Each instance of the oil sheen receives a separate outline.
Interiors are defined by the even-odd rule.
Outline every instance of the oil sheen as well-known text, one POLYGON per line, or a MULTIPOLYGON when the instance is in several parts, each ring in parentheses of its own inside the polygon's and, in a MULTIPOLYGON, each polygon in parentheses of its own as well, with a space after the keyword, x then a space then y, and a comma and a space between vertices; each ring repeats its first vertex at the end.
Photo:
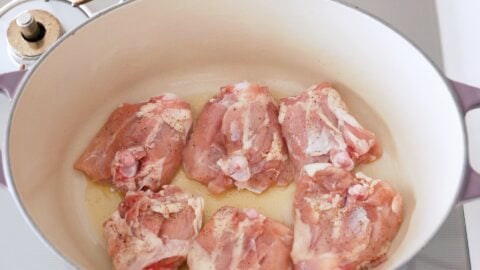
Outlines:
POLYGON ((85 206, 93 228, 99 235, 101 238, 103 235, 103 224, 111 215, 116 209, 122 198, 119 193, 109 186, 95 183, 93 181, 87 180, 87 184, 85 188, 85 206))

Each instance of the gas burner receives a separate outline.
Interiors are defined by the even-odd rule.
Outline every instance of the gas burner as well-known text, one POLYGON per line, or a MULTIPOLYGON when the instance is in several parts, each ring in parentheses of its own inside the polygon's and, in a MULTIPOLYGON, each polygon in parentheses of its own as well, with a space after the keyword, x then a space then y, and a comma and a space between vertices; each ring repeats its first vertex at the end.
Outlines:
POLYGON ((10 2, 5 6, 0 9, 0 40, 0 60, 0 74, 20 70, 30 66, 65 33, 71 30, 91 17, 92 13, 87 7, 80 5, 90 1, 84 0, 52 0, 48 1, 42 0, 15 0, 10 2))
POLYGON ((11 55, 18 64, 23 64, 27 65, 32 63, 50 47, 54 43, 63 35, 63 29, 57 18, 49 12, 42 10, 30 10, 18 16, 15 21, 12 21, 7 31, 7 38, 11 55))

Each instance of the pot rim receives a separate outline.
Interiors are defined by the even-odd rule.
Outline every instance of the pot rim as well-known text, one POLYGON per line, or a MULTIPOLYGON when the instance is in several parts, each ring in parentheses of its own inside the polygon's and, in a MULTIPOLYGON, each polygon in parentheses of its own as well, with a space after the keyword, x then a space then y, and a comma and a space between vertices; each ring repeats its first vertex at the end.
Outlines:
MULTIPOLYGON (((15 185, 10 167, 9 146, 10 133, 11 125, 16 107, 22 93, 23 93, 26 83, 39 66, 49 55, 54 50, 67 39, 73 35, 80 29, 97 19, 117 9, 133 3, 133 1, 123 1, 100 11, 90 18, 77 26, 69 32, 65 34, 42 55, 39 59, 28 71, 18 86, 18 90, 13 100, 11 109, 9 113, 5 137, 3 144, 2 159, 7 186, 14 199, 15 203, 20 210, 23 217, 40 240, 54 253, 74 268, 81 267, 72 261, 48 240, 42 233, 28 213, 20 198, 15 185)), ((442 221, 436 229, 427 237, 425 242, 421 244, 415 252, 415 255, 432 240, 446 220, 452 210, 460 200, 463 191, 466 185, 466 176, 468 169, 468 144, 465 121, 461 104, 459 98, 447 77, 443 74, 438 66, 411 40, 390 24, 377 16, 348 3, 332 1, 332 3, 351 10, 369 18, 384 26, 394 33, 400 38, 404 40, 431 66, 447 87, 452 98, 456 106, 458 119, 461 125, 463 136, 463 146, 465 150, 463 160, 464 165, 461 174, 461 181, 457 188, 455 198, 448 209, 442 217, 442 221)), ((402 262, 401 261, 398 267, 403 267, 414 258, 413 256, 402 262)))

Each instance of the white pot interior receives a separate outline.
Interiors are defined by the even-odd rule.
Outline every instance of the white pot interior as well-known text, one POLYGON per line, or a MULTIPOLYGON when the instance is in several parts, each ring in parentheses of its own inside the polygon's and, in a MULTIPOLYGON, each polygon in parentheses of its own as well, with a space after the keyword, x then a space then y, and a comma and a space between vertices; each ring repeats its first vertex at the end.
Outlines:
POLYGON ((405 220, 389 254, 389 260, 379 268, 391 269, 400 265, 413 256, 435 232, 450 210, 461 182, 465 154, 463 132, 456 106, 446 85, 436 71, 419 52, 397 34, 368 16, 332 1, 292 1, 279 4, 275 1, 215 1, 211 2, 136 0, 96 19, 67 38, 41 61, 27 82, 16 104, 7 141, 13 183, 26 212, 45 238, 75 265, 85 269, 107 269, 111 266, 99 231, 100 221, 92 221, 85 201, 87 182, 83 175, 73 169, 73 163, 115 107, 122 102, 137 102, 168 91, 176 93, 194 104, 196 110, 223 85, 245 79, 268 85, 278 96, 293 95, 313 84, 326 80, 333 81, 352 111, 366 127, 376 132, 386 152, 381 160, 359 168, 371 176, 386 179, 396 187, 404 197, 406 214, 405 220))

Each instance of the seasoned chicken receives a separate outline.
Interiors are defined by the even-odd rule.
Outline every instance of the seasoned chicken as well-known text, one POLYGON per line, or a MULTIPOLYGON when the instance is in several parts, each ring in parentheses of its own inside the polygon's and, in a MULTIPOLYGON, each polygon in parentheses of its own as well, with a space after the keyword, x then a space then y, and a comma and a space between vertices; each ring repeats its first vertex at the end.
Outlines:
POLYGON ((295 210, 294 241, 291 256, 296 269, 303 270, 330 269, 361 269, 375 266, 386 259, 386 254, 401 225, 403 214, 402 198, 391 186, 384 181, 370 178, 359 172, 354 176, 347 170, 334 167, 328 163, 314 163, 305 166, 297 182, 297 187, 294 204, 295 210))
POLYGON ((246 82, 220 88, 221 92, 207 103, 200 115, 184 153, 184 168, 189 178, 193 179, 207 185, 210 191, 214 193, 220 193, 236 186, 239 189, 246 189, 259 194, 272 185, 287 185, 292 181, 293 171, 287 154, 287 150, 277 118, 278 108, 267 88, 246 82))
POLYGON ((165 186, 157 194, 149 190, 145 191, 128 192, 125 198, 119 206, 117 211, 104 224, 104 235, 107 241, 108 254, 112 257, 113 265, 116 270, 132 269, 165 270, 176 269, 184 263, 193 238, 197 235, 202 225, 202 215, 204 203, 202 198, 195 197, 174 186, 165 186))
POLYGON ((361 126, 356 119, 349 114, 345 104, 341 99, 337 91, 333 89, 329 83, 324 83, 313 86, 298 96, 281 99, 279 118, 283 134, 286 140, 291 158, 298 173, 305 164, 321 162, 330 162, 335 166, 349 170, 353 169, 356 163, 373 161, 381 155, 381 150, 377 143, 375 135, 361 126))
POLYGON ((161 186, 170 183, 181 164, 182 154, 192 123, 192 116, 189 104, 172 94, 164 94, 164 95, 150 99, 149 102, 136 104, 124 104, 116 109, 76 163, 75 168, 82 171, 94 180, 106 180, 111 178, 114 185, 123 192, 144 189, 159 190, 161 186))
POLYGON ((114 110, 104 125, 90 143, 81 156, 74 165, 75 169, 79 170, 86 174, 91 179, 94 181, 105 181, 110 180, 112 176, 111 171, 111 164, 117 150, 120 146, 121 141, 117 136, 120 131, 133 123, 136 119, 136 114, 138 111, 145 103, 138 103, 136 104, 123 104, 114 110))
POLYGON ((242 211, 236 208, 226 206, 220 209, 214 214, 212 218, 203 228, 194 242, 188 256, 187 262, 190 270, 269 270, 273 269, 278 270, 292 269, 292 265, 289 253, 290 253, 292 241, 292 234, 291 229, 280 223, 265 217, 257 212, 255 209, 246 209, 242 211))

